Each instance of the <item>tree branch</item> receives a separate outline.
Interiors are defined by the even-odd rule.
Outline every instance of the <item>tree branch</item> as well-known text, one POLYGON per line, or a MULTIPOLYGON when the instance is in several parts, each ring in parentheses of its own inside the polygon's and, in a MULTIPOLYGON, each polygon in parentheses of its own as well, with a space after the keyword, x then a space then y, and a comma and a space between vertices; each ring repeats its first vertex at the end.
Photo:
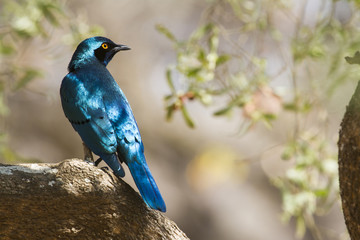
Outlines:
POLYGON ((347 108, 341 124, 341 129, 340 129, 338 146, 339 152, 339 170, 340 192, 342 203, 343 213, 345 218, 345 222, 351 238, 355 240, 360 238, 360 82, 359 82, 354 94, 347 108))
POLYGON ((148 208, 139 195, 126 183, 111 173, 98 168, 78 159, 70 159, 57 164, 29 164, 7 165, 0 164, 0 239, 180 239, 188 239, 184 233, 178 228, 176 224, 157 211, 148 208))

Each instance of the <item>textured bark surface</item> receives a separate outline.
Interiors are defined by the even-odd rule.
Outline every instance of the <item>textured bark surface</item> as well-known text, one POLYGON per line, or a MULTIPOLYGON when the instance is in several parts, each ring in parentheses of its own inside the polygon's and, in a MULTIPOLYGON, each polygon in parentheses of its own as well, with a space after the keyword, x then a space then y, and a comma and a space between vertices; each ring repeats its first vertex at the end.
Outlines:
POLYGON ((341 126, 338 145, 339 151, 339 170, 340 190, 343 212, 345 218, 345 222, 350 235, 351 239, 356 240, 360 239, 360 82, 346 110, 341 126))
POLYGON ((81 160, 73 159, 56 164, 34 164, 0 165, 0 239, 4 240, 23 239, 188 239, 184 233, 174 223, 159 212, 148 208, 139 195, 126 183, 109 172, 97 168, 81 160))

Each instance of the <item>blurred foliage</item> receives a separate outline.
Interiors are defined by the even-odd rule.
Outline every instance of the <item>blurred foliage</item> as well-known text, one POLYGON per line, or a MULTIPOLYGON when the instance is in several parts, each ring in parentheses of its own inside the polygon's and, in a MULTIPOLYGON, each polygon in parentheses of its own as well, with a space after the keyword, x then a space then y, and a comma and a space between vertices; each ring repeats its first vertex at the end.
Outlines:
POLYGON ((353 57, 348 57, 350 56, 345 57, 345 60, 350 64, 360 64, 360 53, 358 50, 354 55, 353 57))
MULTIPOLYGON (((329 103, 335 95, 340 93, 348 82, 355 82, 359 75, 359 69, 352 68, 343 61, 345 56, 360 49, 360 34, 358 23, 360 19, 360 0, 341 1, 323 0, 316 1, 304 0, 300 1, 272 0, 212 0, 202 13, 199 26, 186 40, 180 40, 168 29, 160 24, 156 29, 172 42, 177 56, 175 64, 169 66, 166 72, 166 76, 170 92, 165 98, 168 120, 172 117, 176 111, 180 110, 186 122, 192 128, 196 124, 187 108, 189 101, 197 101, 206 106, 221 106, 213 114, 220 117, 234 115, 247 124, 245 130, 257 123, 262 123, 270 129, 276 119, 289 122, 289 115, 293 117, 291 127, 283 130, 290 132, 287 142, 283 144, 283 154, 278 158, 295 163, 292 168, 288 169, 285 175, 270 179, 283 195, 283 221, 289 221, 293 216, 297 223, 297 236, 301 238, 308 229, 315 239, 328 239, 328 231, 320 230, 315 221, 315 216, 325 214, 338 199, 336 140, 328 136, 329 110, 329 103), (317 131, 309 130, 310 126, 317 131), (235 113, 240 111, 243 115, 235 113)), ((352 58, 345 58, 350 63, 359 63, 359 52, 352 58)))
POLYGON ((221 184, 226 184, 230 182, 234 182, 243 181, 248 174, 248 165, 243 162, 238 160, 239 158, 238 154, 234 150, 227 146, 221 146, 215 145, 205 149, 199 154, 190 163, 187 168, 186 175, 188 181, 190 185, 198 191, 205 191, 211 189, 221 188, 221 184))
POLYGON ((75 13, 71 12, 66 6, 64 1, 56 0, 2 0, 0 3, 0 101, 0 158, 2 162, 31 161, 37 161, 33 159, 25 159, 21 157, 14 151, 7 146, 6 121, 6 117, 10 112, 8 105, 7 98, 12 92, 20 90, 26 87, 32 81, 44 75, 41 69, 31 66, 23 61, 24 52, 30 48, 38 48, 39 53, 43 44, 56 37, 56 32, 61 30, 67 32, 62 36, 63 43, 75 45, 81 40, 85 38, 102 32, 101 28, 97 26, 90 26, 86 23, 86 19, 81 15, 74 17, 75 13))
POLYGON ((282 160, 288 160, 293 159, 295 162, 294 166, 286 171, 285 177, 273 179, 274 185, 280 189, 282 193, 283 203, 283 221, 289 221, 292 216, 297 216, 297 231, 296 235, 300 237, 304 236, 306 227, 311 228, 313 234, 316 236, 315 239, 321 239, 321 234, 314 224, 314 215, 320 216, 328 212, 338 198, 338 176, 337 153, 332 149, 328 139, 311 131, 306 131, 298 136, 298 138, 288 142, 282 155, 282 160))

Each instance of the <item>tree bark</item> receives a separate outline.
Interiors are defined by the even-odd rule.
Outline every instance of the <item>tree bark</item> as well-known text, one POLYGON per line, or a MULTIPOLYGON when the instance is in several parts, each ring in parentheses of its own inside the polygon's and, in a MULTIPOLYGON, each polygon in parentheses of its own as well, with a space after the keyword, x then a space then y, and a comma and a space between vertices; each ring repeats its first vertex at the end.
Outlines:
POLYGON ((180 239, 188 239, 184 233, 179 229, 177 225, 159 212, 148 208, 139 195, 127 184, 109 171, 103 170, 77 159, 71 159, 55 164, 28 164, 8 165, 0 164, 0 239, 6 240, 21 239, 180 239))
POLYGON ((351 239, 356 240, 360 239, 360 82, 359 82, 354 94, 347 108, 341 124, 341 129, 340 129, 338 146, 339 152, 339 172, 340 192, 344 217, 347 228, 351 239))

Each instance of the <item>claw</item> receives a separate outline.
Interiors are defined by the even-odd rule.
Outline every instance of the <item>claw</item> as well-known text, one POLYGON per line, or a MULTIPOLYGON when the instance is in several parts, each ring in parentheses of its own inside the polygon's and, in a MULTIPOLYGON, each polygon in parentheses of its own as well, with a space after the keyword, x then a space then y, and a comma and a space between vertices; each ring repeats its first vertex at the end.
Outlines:
POLYGON ((85 162, 93 166, 98 166, 96 165, 95 164, 92 160, 86 159, 84 159, 85 162))
POLYGON ((109 168, 105 166, 103 167, 100 168, 100 169, 106 172, 107 171, 109 171, 109 168))

